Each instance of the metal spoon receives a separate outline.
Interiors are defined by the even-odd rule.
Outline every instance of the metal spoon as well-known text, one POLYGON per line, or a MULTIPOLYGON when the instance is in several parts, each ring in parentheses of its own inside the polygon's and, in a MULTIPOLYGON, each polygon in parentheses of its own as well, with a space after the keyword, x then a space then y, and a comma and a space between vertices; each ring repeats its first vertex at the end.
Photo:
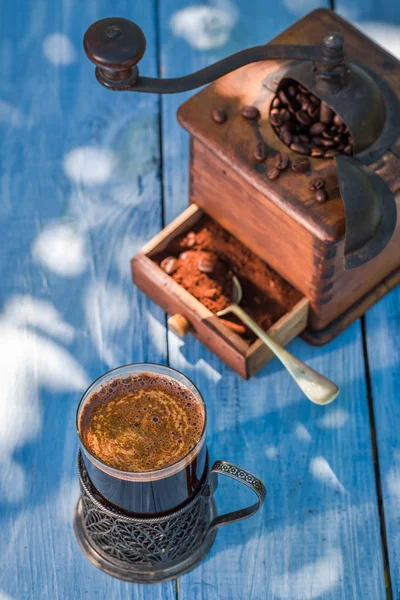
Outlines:
POLYGON ((339 388, 331 381, 295 357, 282 347, 263 331, 257 324, 239 305, 242 299, 242 290, 241 285, 237 277, 233 275, 233 291, 232 304, 226 308, 216 313, 220 317, 232 312, 255 333, 268 347, 283 364, 301 389, 311 402, 320 405, 325 405, 333 401, 339 393, 339 388))

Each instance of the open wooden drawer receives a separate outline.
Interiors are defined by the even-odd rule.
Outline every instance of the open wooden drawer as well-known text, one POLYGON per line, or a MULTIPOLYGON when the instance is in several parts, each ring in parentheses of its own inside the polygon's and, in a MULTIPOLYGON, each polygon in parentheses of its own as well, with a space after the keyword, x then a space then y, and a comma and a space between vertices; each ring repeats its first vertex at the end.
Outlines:
MULTIPOLYGON (((253 375, 274 356, 271 352, 259 339, 250 345, 237 334, 224 325, 219 318, 167 274, 152 260, 152 256, 164 251, 173 238, 188 232, 204 213, 193 203, 180 215, 149 242, 143 248, 131 261, 132 273, 134 283, 155 302, 171 315, 182 315, 190 325, 190 332, 229 366, 246 380, 253 375)), ((276 322, 267 332, 282 345, 286 345, 307 326, 309 303, 308 299, 302 298, 294 307, 276 322)))

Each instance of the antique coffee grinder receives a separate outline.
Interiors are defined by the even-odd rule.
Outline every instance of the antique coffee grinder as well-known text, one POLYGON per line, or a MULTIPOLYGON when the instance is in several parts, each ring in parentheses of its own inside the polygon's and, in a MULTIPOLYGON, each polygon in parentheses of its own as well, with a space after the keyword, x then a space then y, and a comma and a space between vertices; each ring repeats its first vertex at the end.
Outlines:
POLYGON ((190 228, 203 212, 212 217, 304 295, 304 299, 270 331, 279 342, 286 343, 299 333, 312 344, 327 343, 400 281, 400 227, 397 223, 397 207, 400 201, 400 62, 330 10, 318 9, 301 20, 268 44, 244 50, 190 75, 173 79, 155 79, 142 76, 137 66, 147 47, 144 34, 136 24, 121 18, 104 19, 93 24, 85 34, 84 45, 87 56, 96 66, 96 77, 103 86, 111 90, 162 93, 181 92, 214 82, 181 105, 177 118, 190 134, 190 208, 155 238, 131 261, 135 283, 174 317, 170 325, 183 331, 190 328, 197 337, 245 378, 254 374, 271 356, 262 344, 244 347, 240 338, 218 322, 218 318, 180 288, 150 258, 166 245, 175 236, 190 228))

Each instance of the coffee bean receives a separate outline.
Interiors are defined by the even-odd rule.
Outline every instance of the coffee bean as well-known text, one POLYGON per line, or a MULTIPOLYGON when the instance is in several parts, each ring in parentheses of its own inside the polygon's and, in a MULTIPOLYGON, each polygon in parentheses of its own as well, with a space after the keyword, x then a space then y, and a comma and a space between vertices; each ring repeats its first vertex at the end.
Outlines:
POLYGON ((227 114, 226 110, 222 107, 218 107, 212 110, 212 118, 216 123, 221 124, 225 123, 226 122, 228 117, 227 114))
POLYGON ((322 178, 316 178, 312 180, 309 185, 309 189, 312 191, 316 191, 324 188, 325 186, 325 180, 322 178))
POLYGON ((288 155, 281 153, 279 153, 275 158, 275 165, 277 169, 281 171, 286 169, 289 165, 289 159, 288 155))
POLYGON ((320 109, 320 121, 327 124, 331 122, 334 114, 332 110, 325 102, 321 102, 320 109))
POLYGON ((311 124, 311 119, 310 117, 305 111, 301 110, 296 112, 296 117, 299 122, 304 125, 307 126, 311 124))
POLYGON ((304 103, 305 102, 309 102, 307 96, 302 93, 299 93, 296 95, 296 99, 297 101, 300 105, 304 103))
POLYGON ((318 147, 322 146, 321 145, 321 138, 316 136, 312 138, 312 145, 318 147))
POLYGON ((343 152, 345 148, 346 147, 344 143, 342 143, 338 145, 337 148, 337 149, 339 152, 343 152))
POLYGON ((328 195, 325 189, 318 189, 320 190, 316 191, 315 198, 317 202, 322 203, 326 202, 328 199, 328 195))
POLYGON ((282 103, 288 105, 290 104, 290 101, 288 97, 283 89, 281 89, 278 94, 278 96, 282 103))
POLYGON ((293 137, 289 131, 283 131, 281 138, 284 144, 285 143, 289 147, 292 142, 293 137))
POLYGON ((298 173, 303 173, 307 172, 310 168, 311 164, 309 159, 305 157, 303 157, 298 159, 292 163, 292 170, 298 173))
POLYGON ((283 133, 286 131, 290 133, 292 133, 294 129, 294 126, 292 122, 290 121, 286 121, 288 122, 284 122, 280 128, 280 132, 283 133))
POLYGON ((310 147, 308 147, 304 144, 298 143, 292 143, 290 146, 291 150, 292 150, 301 154, 307 155, 310 154, 310 147))
POLYGON ((300 143, 300 139, 299 135, 294 135, 293 138, 292 142, 296 144, 300 143))
POLYGON ((321 144, 326 148, 331 148, 335 146, 335 143, 330 139, 321 139, 321 144))
POLYGON ((299 137, 300 137, 300 141, 307 144, 311 141, 310 140, 309 136, 304 134, 300 134, 299 137))
POLYGON ((331 158, 338 155, 340 153, 336 150, 334 149, 330 149, 326 151, 324 156, 326 157, 324 158, 331 158))
POLYGON ((351 144, 347 145, 344 149, 343 152, 348 155, 351 155, 353 151, 352 150, 352 145, 351 144))
POLYGON ((311 105, 310 104, 308 100, 305 100, 302 104, 300 109, 308 114, 308 110, 311 105))
POLYGON ((254 153, 254 155, 257 161, 261 162, 265 160, 267 158, 268 154, 268 150, 266 145, 265 142, 261 141, 257 143, 254 153))
POLYGON ((241 113, 244 118, 250 120, 256 120, 260 118, 260 112, 257 107, 247 105, 242 108, 241 113))
POLYGON ((311 94, 310 95, 310 100, 313 104, 314 103, 320 104, 321 102, 315 95, 311 94))
POLYGON ((310 94, 309 90, 308 90, 300 84, 298 84, 298 89, 299 89, 301 93, 306 94, 310 94))
POLYGON ((297 88, 293 85, 289 85, 288 88, 288 92, 289 96, 293 97, 296 96, 297 92, 297 88))
POLYGON ((319 106, 314 105, 310 104, 307 109, 307 112, 311 119, 313 120, 318 117, 319 113, 319 106))
POLYGON ((334 124, 338 127, 340 127, 344 125, 344 124, 341 118, 336 114, 333 119, 334 124))
POLYGON ((323 157, 325 153, 326 152, 322 149, 320 148, 316 148, 311 150, 311 156, 314 157, 323 157))
POLYGON ((186 260, 189 254, 188 252, 184 252, 180 254, 179 257, 182 260, 186 260))
POLYGON ((311 125, 309 131, 311 135, 320 135, 326 129, 326 125, 325 124, 320 122, 316 122, 311 125))
POLYGON ((164 259, 163 259, 160 264, 161 268, 169 275, 171 275, 176 271, 178 267, 177 260, 173 257, 168 257, 164 259))
POLYGON ((333 140, 336 144, 340 144, 341 140, 341 137, 339 136, 335 136, 334 135, 333 140))
POLYGON ((266 175, 268 179, 273 180, 278 178, 280 174, 280 170, 279 169, 275 167, 269 166, 267 169, 266 175))
POLYGON ((280 109, 279 114, 282 119, 283 122, 287 122, 291 120, 291 115, 289 111, 287 109, 283 108, 284 109, 280 109))
POLYGON ((272 108, 279 108, 280 106, 280 99, 277 97, 275 97, 272 103, 272 108))
POLYGON ((211 274, 214 270, 215 266, 215 262, 210 259, 208 259, 205 257, 201 258, 198 259, 197 265, 200 272, 207 274, 211 274))
POLYGON ((326 139, 331 139, 333 134, 329 131, 323 131, 322 133, 322 137, 326 139))
POLYGON ((189 248, 193 247, 196 243, 196 234, 193 232, 189 232, 186 237, 185 244, 186 247, 189 248))
MULTIPOLYGON (((282 125, 283 123, 282 117, 281 117, 279 113, 274 113, 271 111, 269 118, 271 125, 275 126, 273 127, 278 127, 282 125)), ((272 109, 275 110, 277 109, 272 109)))

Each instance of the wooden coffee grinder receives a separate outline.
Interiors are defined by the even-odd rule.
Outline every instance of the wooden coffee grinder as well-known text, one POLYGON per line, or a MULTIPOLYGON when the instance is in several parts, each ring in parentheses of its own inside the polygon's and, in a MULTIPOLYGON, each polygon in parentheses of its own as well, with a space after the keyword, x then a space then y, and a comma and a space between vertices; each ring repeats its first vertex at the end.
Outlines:
POLYGON ((400 62, 330 10, 318 9, 301 20, 268 44, 244 50, 196 73, 175 79, 154 79, 140 76, 137 65, 145 52, 145 35, 135 23, 119 18, 104 19, 93 24, 86 33, 84 43, 86 54, 96 65, 96 77, 101 84, 111 90, 162 93, 181 92, 214 82, 184 103, 178 111, 178 120, 190 133, 190 207, 155 238, 131 261, 134 282, 173 317, 171 326, 183 331, 188 329, 243 377, 251 377, 272 355, 259 341, 249 347, 150 259, 175 237, 189 230, 205 211, 304 295, 304 299, 269 330, 282 345, 299 333, 312 344, 326 344, 400 281, 400 227, 397 223, 397 210, 400 200, 400 62), (288 169, 278 161, 290 161, 288 169))

